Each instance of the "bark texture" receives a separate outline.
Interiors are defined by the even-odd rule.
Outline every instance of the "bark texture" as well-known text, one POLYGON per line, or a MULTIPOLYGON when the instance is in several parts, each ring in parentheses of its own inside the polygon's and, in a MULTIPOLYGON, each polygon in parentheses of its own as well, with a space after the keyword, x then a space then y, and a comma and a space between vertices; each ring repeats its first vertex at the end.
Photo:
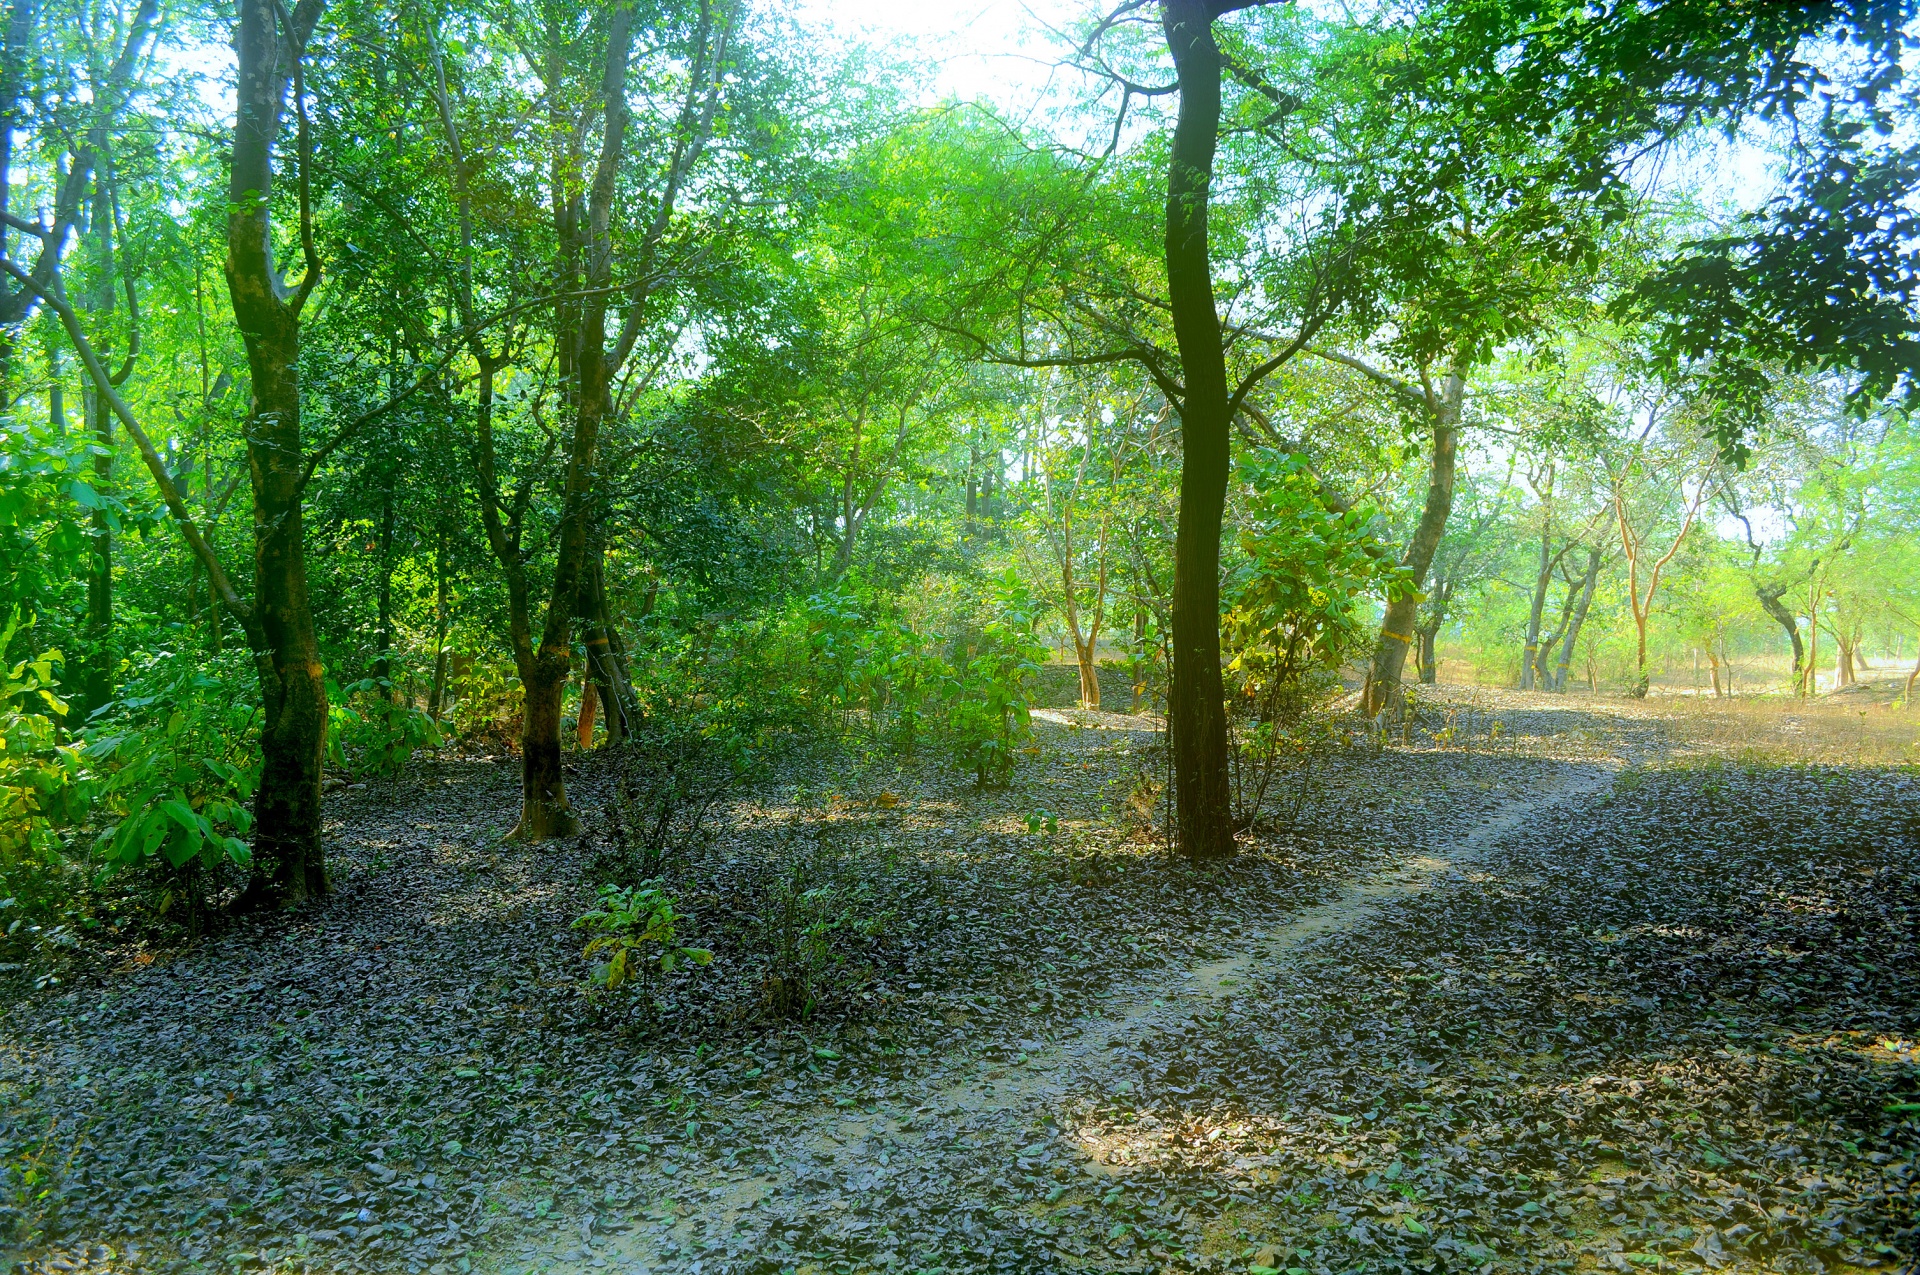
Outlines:
POLYGON ((247 894, 250 902, 285 905, 327 892, 320 836, 321 769, 328 705, 307 586, 303 517, 304 458, 298 361, 301 311, 320 275, 302 200, 306 273, 290 293, 273 258, 269 220, 274 145, 305 45, 322 10, 318 0, 303 0, 283 24, 283 9, 271 0, 241 0, 238 33, 237 113, 231 158, 226 276, 237 325, 243 335, 251 377, 251 403, 246 432, 253 501, 255 615, 262 669, 262 772, 255 802, 255 879, 247 894))
MULTIPOLYGON (((1401 562, 1411 576, 1415 591, 1424 585, 1452 508, 1457 462, 1459 418, 1465 390, 1464 378, 1456 372, 1448 375, 1439 390, 1426 392, 1432 431, 1432 448, 1427 489, 1422 515, 1401 562)), ((1387 604, 1363 697, 1363 709, 1370 717, 1403 706, 1402 680, 1419 603, 1417 592, 1411 591, 1387 604)))
POLYGON ((1224 505, 1230 460, 1229 391, 1210 267, 1208 206, 1221 106, 1222 58, 1211 29, 1216 7, 1201 0, 1164 0, 1162 24, 1177 72, 1180 101, 1169 161, 1165 248, 1171 314, 1186 388, 1181 406, 1182 462, 1170 622, 1172 666, 1168 716, 1174 775, 1177 842, 1181 853, 1193 859, 1221 859, 1234 854, 1228 745, 1219 643, 1219 557, 1224 505))
POLYGON ((1796 688, 1801 687, 1803 671, 1806 663, 1806 648, 1794 614, 1780 601, 1790 585, 1755 585, 1756 598, 1763 610, 1783 628, 1791 642, 1793 683, 1796 688))

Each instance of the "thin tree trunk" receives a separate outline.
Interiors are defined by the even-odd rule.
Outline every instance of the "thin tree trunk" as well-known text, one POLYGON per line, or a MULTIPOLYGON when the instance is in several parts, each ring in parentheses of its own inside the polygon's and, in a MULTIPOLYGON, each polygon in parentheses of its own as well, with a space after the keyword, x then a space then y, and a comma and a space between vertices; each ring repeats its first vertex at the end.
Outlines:
POLYGON ((1165 248, 1171 314, 1186 384, 1181 408, 1182 460, 1171 617, 1172 661, 1168 722, 1173 764, 1178 847, 1192 859, 1221 859, 1234 854, 1228 748, 1219 642, 1219 574, 1220 540, 1230 459, 1229 395, 1209 258, 1208 208, 1221 105, 1222 60, 1211 29, 1216 7, 1205 0, 1163 0, 1162 23, 1179 82, 1179 109, 1169 157, 1165 248))
POLYGON ((1552 659, 1554 648, 1569 632, 1572 614, 1581 591, 1581 581, 1575 580, 1567 582, 1569 586, 1555 629, 1543 637, 1534 659, 1535 676, 1534 684, 1538 689, 1551 690, 1554 686, 1552 659))
MULTIPOLYGON (((605 707, 605 735, 609 746, 619 744, 632 735, 637 723, 637 702, 633 693, 626 664, 624 646, 612 622, 604 584, 604 552, 597 547, 592 551, 593 561, 583 582, 581 612, 589 673, 598 687, 598 698, 605 707)), ((654 594, 650 591, 646 606, 650 612, 654 594)))
POLYGON ((1083 707, 1096 710, 1100 708, 1100 689, 1096 659, 1097 639, 1083 642, 1076 639, 1075 645, 1080 684, 1080 700, 1083 707))
POLYGON ((429 715, 437 724, 442 714, 449 669, 448 635, 450 624, 449 585, 446 561, 446 533, 443 527, 437 539, 435 559, 436 592, 435 609, 435 659, 433 677, 428 706, 429 715))
POLYGON ((1536 665, 1539 661, 1541 633, 1546 601, 1555 565, 1552 553, 1552 509, 1553 469, 1548 467, 1546 477, 1546 484, 1542 492, 1543 508, 1543 525, 1538 558, 1536 578, 1532 595, 1523 653, 1519 689, 1528 690, 1534 688, 1536 665))
POLYGON ((1817 584, 1810 589, 1809 604, 1809 626, 1806 664, 1803 673, 1803 696, 1813 696, 1818 694, 1817 674, 1819 625, 1818 603, 1819 589, 1817 584))
POLYGON ((1413 654, 1413 664, 1421 676, 1421 686, 1436 686, 1440 680, 1440 671, 1434 660, 1434 650, 1440 637, 1440 623, 1422 624, 1413 630, 1413 635, 1420 640, 1413 654))
POLYGON ((1780 602, 1787 586, 1762 587, 1755 585, 1755 595, 1763 610, 1785 630, 1791 642, 1793 667, 1792 680, 1797 690, 1800 685, 1806 660, 1805 649, 1795 615, 1780 602))
POLYGON ((576 747, 583 752, 591 749, 596 712, 597 695, 595 682, 590 669, 585 671, 581 681, 580 705, 577 716, 576 735, 576 747))
MULTIPOLYGON (((83 681, 84 713, 91 714, 110 701, 114 695, 113 606, 113 536, 106 509, 93 510, 88 576, 87 639, 83 681)), ((94 488, 104 497, 111 491, 113 462, 112 414, 102 395, 90 392, 82 396, 98 449, 93 457, 94 488)))
POLYGON ((1412 589, 1387 603, 1363 699, 1363 710, 1371 717, 1401 703, 1400 688, 1418 604, 1417 592, 1424 584, 1451 510, 1456 472, 1459 415, 1466 385, 1458 372, 1449 374, 1439 394, 1428 394, 1429 412, 1433 429, 1433 447, 1427 491, 1421 518, 1401 562, 1411 577, 1412 589))
POLYGON ((1132 694, 1129 712, 1135 715, 1139 714, 1146 700, 1148 660, 1145 649, 1146 627, 1146 609, 1137 603, 1134 608, 1132 671, 1132 694))
MULTIPOLYGON (((376 656, 373 665, 373 677, 384 684, 391 682, 392 614, 392 546, 394 527, 394 494, 392 488, 394 476, 389 467, 382 505, 382 514, 378 540, 378 555, 376 656)), ((382 688, 382 694, 390 699, 393 693, 390 685, 382 688)))
POLYGON ((1596 546, 1589 546, 1589 559, 1582 583, 1579 598, 1569 624, 1553 684, 1553 690, 1564 692, 1574 651, 1589 611, 1596 589, 1602 558, 1601 550, 1596 546))

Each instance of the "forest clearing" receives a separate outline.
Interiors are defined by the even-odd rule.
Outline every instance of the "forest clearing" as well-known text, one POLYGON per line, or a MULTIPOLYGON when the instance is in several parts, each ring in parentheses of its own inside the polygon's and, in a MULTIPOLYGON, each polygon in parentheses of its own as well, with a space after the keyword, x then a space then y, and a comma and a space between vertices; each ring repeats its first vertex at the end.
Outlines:
POLYGON ((0 5, 0 1275, 960 1275, 1059 1271, 1279 1275, 1917 1275, 1920 1210, 1920 0, 5 0, 0 5))
MULTIPOLYGON (((933 766, 848 771, 823 757, 736 801, 668 878, 715 957, 659 981, 651 1013, 582 994, 576 917, 593 899, 592 845, 535 851, 498 841, 515 808, 512 771, 485 760, 417 761, 399 792, 340 792, 327 803, 335 895, 295 924, 250 924, 151 962, 124 948, 8 1017, 8 1118, 36 1130, 51 1193, 30 1203, 40 1254, 25 1270, 929 1271, 1354 1269, 1891 1271, 1913 1250, 1920 1123, 1920 782, 1898 756, 1915 734, 1911 715, 1862 735, 1857 713, 1766 703, 1731 724, 1674 699, 1592 702, 1444 687, 1408 740, 1329 759, 1296 817, 1223 865, 1186 866, 1140 836, 1124 810, 1156 732, 1042 723, 1038 759, 1008 789, 982 792, 933 766), (832 925, 814 972, 816 1008, 797 1022, 772 1014, 764 984, 780 966, 783 873, 816 892, 802 921, 832 925)), ((605 793, 604 757, 583 755, 575 783, 605 793)))

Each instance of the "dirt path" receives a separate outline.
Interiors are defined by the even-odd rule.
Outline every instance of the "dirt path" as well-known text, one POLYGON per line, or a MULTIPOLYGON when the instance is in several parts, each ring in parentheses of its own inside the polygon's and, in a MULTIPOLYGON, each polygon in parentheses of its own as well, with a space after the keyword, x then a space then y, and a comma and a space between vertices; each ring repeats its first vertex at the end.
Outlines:
MULTIPOLYGON (((775 1172, 721 1174, 700 1180, 695 1209, 662 1209, 652 1226, 597 1236, 590 1221, 575 1242, 516 1251, 499 1263, 499 1270, 551 1273, 703 1271, 699 1246, 725 1234, 734 1254, 769 1249, 767 1239, 798 1221, 819 1230, 823 1183, 841 1185, 824 1206, 830 1216, 857 1192, 887 1189, 897 1160, 910 1160, 915 1174, 952 1182, 969 1176, 967 1163, 948 1163, 947 1150, 957 1144, 973 1152, 981 1141, 1023 1142, 1036 1153, 1054 1157, 1095 1178, 1110 1173, 1099 1138, 1078 1138, 1066 1123, 1068 1098, 1077 1094, 1129 1093, 1132 1083, 1112 1061, 1113 1050, 1173 1029, 1241 986, 1249 975, 1287 964, 1298 950, 1329 934, 1362 926, 1429 891, 1484 879, 1480 864, 1487 848, 1552 809, 1586 800, 1612 783, 1614 766, 1570 766, 1536 794, 1506 802, 1438 852, 1409 853, 1346 883, 1332 898, 1303 910, 1271 929, 1243 937, 1235 954, 1114 991, 1112 1008, 1078 1020, 1048 1040, 1023 1041, 1016 1058, 982 1063, 970 1077, 929 1087, 915 1102, 879 1105, 857 1112, 816 1112, 790 1125, 781 1139, 775 1172)), ((847 1219, 855 1236, 872 1223, 847 1219)), ((1099 730, 1128 727, 1082 722, 1099 730)))

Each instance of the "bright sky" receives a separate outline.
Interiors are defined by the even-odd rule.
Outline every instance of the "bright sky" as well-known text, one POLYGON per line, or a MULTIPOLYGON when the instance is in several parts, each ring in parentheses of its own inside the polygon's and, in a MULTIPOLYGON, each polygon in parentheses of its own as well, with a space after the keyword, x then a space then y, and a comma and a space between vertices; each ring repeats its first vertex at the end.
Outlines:
POLYGON ((938 75, 924 88, 927 99, 985 97, 1013 108, 1031 104, 1046 84, 1058 47, 1040 23, 1068 26, 1077 15, 1092 9, 1088 0, 804 0, 797 9, 802 20, 827 26, 847 37, 864 32, 880 41, 907 40, 938 65, 938 75))

